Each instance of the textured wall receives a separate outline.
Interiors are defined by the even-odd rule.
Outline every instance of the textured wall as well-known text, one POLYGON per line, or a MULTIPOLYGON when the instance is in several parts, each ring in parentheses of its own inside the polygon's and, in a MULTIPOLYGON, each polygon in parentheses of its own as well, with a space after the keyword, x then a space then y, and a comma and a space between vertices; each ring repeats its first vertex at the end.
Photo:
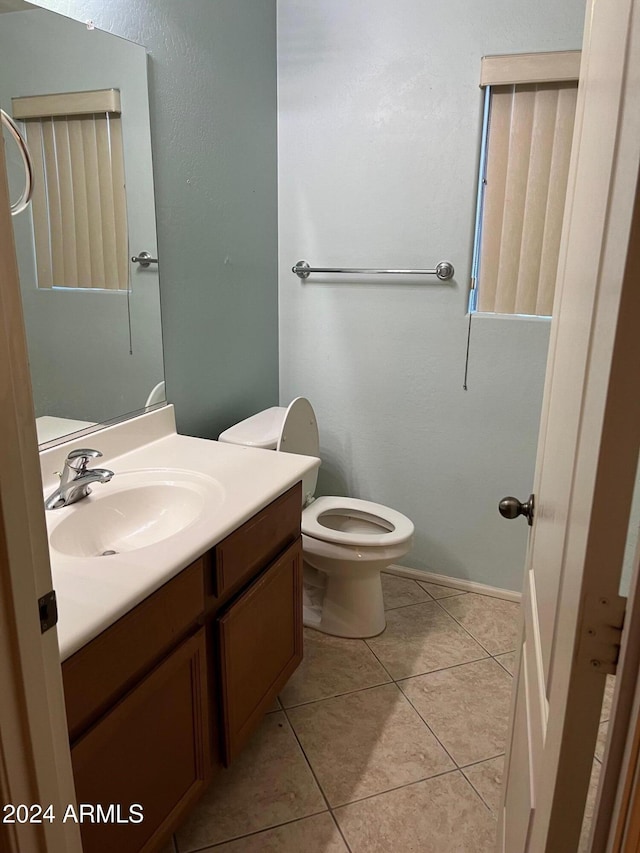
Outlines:
POLYGON ((324 493, 344 493, 385 503, 406 513, 416 523, 416 541, 405 565, 513 589, 520 588, 527 531, 525 522, 508 523, 499 518, 495 504, 507 493, 527 498, 532 482, 548 337, 548 320, 480 318, 473 321, 468 392, 462 389, 468 319, 465 315, 470 268, 481 113, 480 60, 483 54, 580 48, 584 10, 584 0, 542 0, 534 5, 525 0, 399 0, 391 5, 383 0, 322 1, 278 0, 281 403, 301 393, 312 399, 319 421, 323 462, 320 484, 324 493), (404 280, 363 283, 317 276, 302 284, 289 270, 299 257, 321 266, 429 267, 446 258, 456 265, 455 283, 404 280))
MULTIPOLYGON (((324 462, 321 484, 325 492, 345 492, 387 503, 407 513, 417 523, 416 545, 406 564, 514 589, 520 586, 527 526, 500 521, 494 505, 507 492, 527 497, 532 479, 548 331, 546 321, 480 319, 474 322, 468 392, 462 390, 467 323, 465 318, 480 124, 479 62, 482 54, 580 47, 583 0, 531 4, 521 0, 398 0, 349 0, 278 0, 280 297, 280 401, 304 393, 312 399, 319 417, 324 462), (409 283, 361 285, 311 282, 303 285, 287 269, 303 256, 318 264, 429 266, 445 257, 457 265, 456 283, 446 285, 409 283)), ((159 236, 163 261, 161 283, 168 388, 182 431, 210 436, 238 418, 274 402, 276 392, 275 187, 274 1, 226 0, 40 0, 42 4, 145 44, 151 50, 151 99, 159 236)))
POLYGON ((150 106, 155 179, 167 396, 175 406, 179 431, 211 438, 237 420, 278 401, 277 284, 276 69, 276 0, 39 0, 38 5, 83 21, 93 20, 98 27, 145 45, 149 52, 150 106))

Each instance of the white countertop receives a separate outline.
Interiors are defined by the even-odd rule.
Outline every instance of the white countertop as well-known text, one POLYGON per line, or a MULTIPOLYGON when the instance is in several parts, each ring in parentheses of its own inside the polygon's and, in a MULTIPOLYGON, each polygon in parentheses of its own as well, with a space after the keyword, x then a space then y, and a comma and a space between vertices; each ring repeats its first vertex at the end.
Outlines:
POLYGON ((96 426, 94 422, 51 416, 41 416, 36 419, 37 440, 39 444, 44 444, 75 432, 96 426))
MULTIPOLYGON (((173 410, 170 406, 159 413, 151 413, 138 418, 142 425, 134 449, 120 453, 126 440, 116 426, 44 452, 41 456, 45 496, 51 493, 57 481, 51 474, 70 450, 84 444, 101 450, 105 455, 90 467, 105 467, 115 472, 112 482, 117 482, 118 474, 143 469, 169 468, 196 472, 215 479, 224 492, 224 500, 210 515, 200 518, 170 537, 143 548, 106 557, 73 557, 51 549, 52 576, 58 604, 59 619, 57 628, 61 659, 67 658, 277 497, 301 479, 305 473, 320 465, 317 458, 220 443, 179 435, 166 429, 173 421, 173 410)), ((93 485, 93 494, 69 507, 45 512, 49 534, 72 513, 78 513, 111 484, 93 485)), ((132 420, 121 425, 128 436, 132 435, 132 420)))

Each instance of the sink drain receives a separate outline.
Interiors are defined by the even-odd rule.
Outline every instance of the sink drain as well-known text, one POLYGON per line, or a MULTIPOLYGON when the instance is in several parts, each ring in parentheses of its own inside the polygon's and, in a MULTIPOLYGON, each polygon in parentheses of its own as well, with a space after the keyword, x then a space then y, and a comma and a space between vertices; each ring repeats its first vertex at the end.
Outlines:
POLYGON ((101 556, 105 556, 116 555, 118 552, 115 550, 106 550, 101 553, 101 556))

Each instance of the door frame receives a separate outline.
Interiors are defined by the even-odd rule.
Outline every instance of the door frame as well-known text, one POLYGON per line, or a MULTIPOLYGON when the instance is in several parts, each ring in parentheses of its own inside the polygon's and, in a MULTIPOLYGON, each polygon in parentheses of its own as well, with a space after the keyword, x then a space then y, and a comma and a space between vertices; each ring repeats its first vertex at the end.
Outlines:
POLYGON ((61 667, 56 628, 41 634, 38 599, 52 589, 38 450, 18 272, 13 238, 3 142, 0 136, 0 670, 3 674, 0 695, 0 805, 53 806, 54 821, 7 824, 0 819, 0 848, 15 853, 26 852, 79 853, 82 849, 78 824, 62 821, 67 804, 76 804, 65 712, 61 667))

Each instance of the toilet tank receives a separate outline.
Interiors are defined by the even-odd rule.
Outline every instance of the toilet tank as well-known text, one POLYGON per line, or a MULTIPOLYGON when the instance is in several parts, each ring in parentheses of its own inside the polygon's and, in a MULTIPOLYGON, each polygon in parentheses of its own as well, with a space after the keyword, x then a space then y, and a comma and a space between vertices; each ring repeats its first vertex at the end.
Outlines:
POLYGON ((227 443, 275 450, 281 433, 284 420, 287 411, 287 407, 271 407, 256 414, 232 426, 220 434, 218 440, 227 443))
MULTIPOLYGON (((307 398, 299 397, 293 400, 288 407, 274 407, 261 411, 233 426, 221 433, 218 440, 222 442, 311 456, 319 458, 319 439, 315 413, 307 398)), ((303 506, 308 505, 314 498, 318 474, 317 467, 305 473, 302 479, 302 493, 303 506)))

